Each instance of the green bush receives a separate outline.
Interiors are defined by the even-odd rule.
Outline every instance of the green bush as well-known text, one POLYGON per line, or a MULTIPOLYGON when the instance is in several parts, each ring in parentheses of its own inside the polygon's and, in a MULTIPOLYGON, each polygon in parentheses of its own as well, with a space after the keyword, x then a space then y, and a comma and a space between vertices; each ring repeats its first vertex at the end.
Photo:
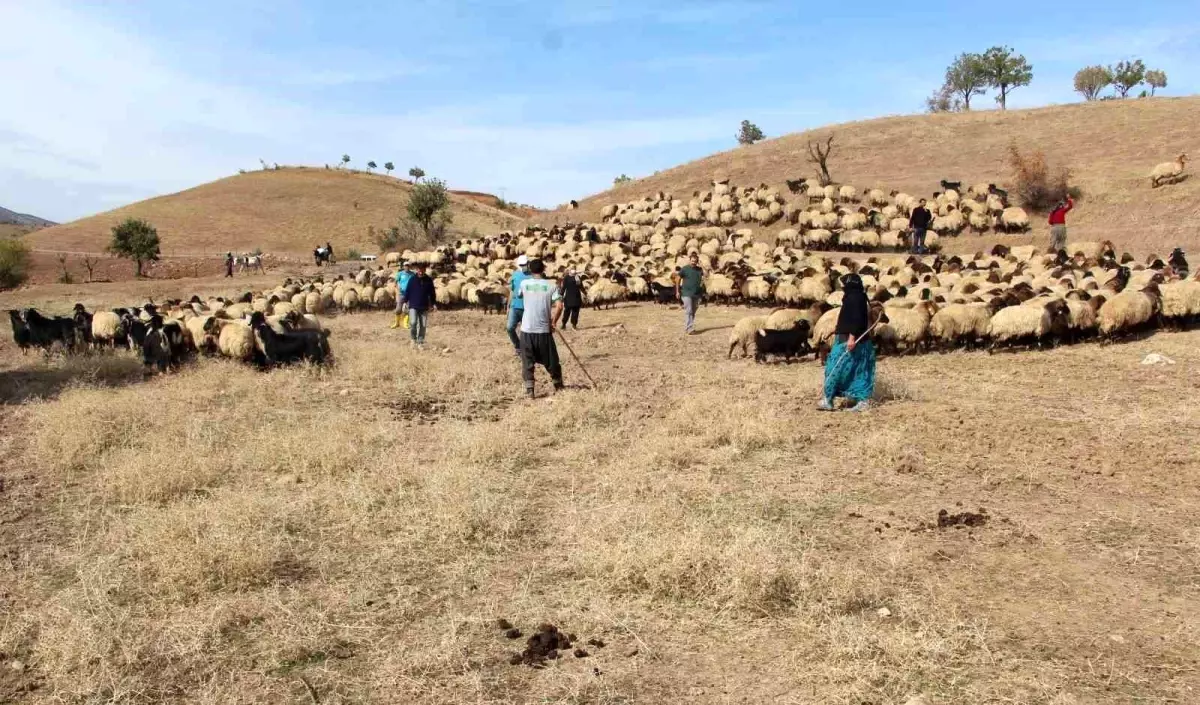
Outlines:
POLYGON ((21 240, 14 238, 0 239, 0 289, 7 289, 14 288, 25 282, 28 276, 29 261, 30 257, 29 248, 21 240))
POLYGON ((361 253, 358 249, 350 248, 347 252, 347 259, 352 260, 361 260, 361 253))

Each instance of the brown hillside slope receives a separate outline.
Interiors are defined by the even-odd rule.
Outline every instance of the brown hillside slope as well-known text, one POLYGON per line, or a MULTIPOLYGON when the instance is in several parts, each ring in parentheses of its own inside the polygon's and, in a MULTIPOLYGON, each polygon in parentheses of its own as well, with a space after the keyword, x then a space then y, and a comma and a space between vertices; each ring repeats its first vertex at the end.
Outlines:
MULTIPOLYGON (((1175 245, 1200 248, 1200 177, 1152 190, 1147 176, 1156 163, 1172 159, 1182 151, 1200 160, 1200 97, 1113 101, 1022 110, 894 117, 837 125, 790 135, 716 154, 584 199, 578 213, 556 212, 546 219, 596 219, 603 204, 633 200, 661 189, 679 196, 707 188, 715 175, 722 174, 741 186, 763 182, 783 188, 784 180, 813 175, 813 167, 807 161, 806 140, 835 133, 835 151, 829 167, 835 180, 862 188, 880 185, 926 196, 937 190, 940 178, 967 182, 1008 182, 1010 173, 1005 161, 1008 145, 1014 141, 1022 150, 1043 149, 1051 163, 1063 163, 1071 168, 1084 196, 1070 220, 1070 239, 1112 239, 1119 247, 1136 252, 1161 251, 1175 245)), ((1034 231, 1028 236, 963 235, 949 244, 950 251, 972 251, 992 242, 1045 244, 1048 234, 1044 217, 1034 215, 1034 231)), ((1194 162, 1187 169, 1195 174, 1194 162)), ((775 233, 781 226, 766 229, 775 233)))
MULTIPOLYGON (((250 251, 257 247, 268 253, 308 254, 316 245, 329 241, 342 253, 353 247, 369 253, 378 250, 368 234, 368 227, 383 229, 396 223, 405 206, 412 185, 395 177, 317 168, 286 168, 275 171, 257 171, 230 177, 170 195, 161 196, 31 234, 26 238, 35 249, 75 252, 101 252, 109 242, 111 227, 128 216, 147 219, 159 230, 164 254, 215 254, 227 251, 250 251)), ((472 232, 489 233, 522 224, 521 219, 467 197, 452 195, 452 234, 472 232)))

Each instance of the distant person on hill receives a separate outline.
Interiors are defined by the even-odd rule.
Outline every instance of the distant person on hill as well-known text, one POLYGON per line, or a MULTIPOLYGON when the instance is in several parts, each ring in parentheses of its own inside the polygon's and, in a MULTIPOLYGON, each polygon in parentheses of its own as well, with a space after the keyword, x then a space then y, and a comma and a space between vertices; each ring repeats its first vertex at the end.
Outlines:
POLYGON ((410 262, 405 262, 398 271, 395 277, 397 285, 397 290, 395 310, 395 320, 389 327, 393 329, 402 327, 403 319, 405 308, 404 292, 409 280, 413 277, 412 266, 410 262))
POLYGON ((867 336, 868 331, 869 306, 862 280, 859 275, 851 273, 842 278, 843 298, 835 330, 834 343, 826 362, 823 396, 817 408, 824 411, 833 411, 836 397, 846 397, 852 404, 851 411, 859 412, 867 410, 874 390, 875 365, 876 359, 874 344, 867 336))
POLYGON ((426 274, 426 264, 419 261, 416 265, 417 271, 408 281, 404 289, 404 301, 407 305, 410 324, 410 332, 412 343, 415 347, 423 348, 425 340, 429 313, 436 303, 436 292, 433 279, 426 274))
POLYGON ((912 235, 912 254, 926 254, 925 240, 928 229, 932 221, 932 214, 926 207, 926 199, 920 199, 918 206, 911 212, 909 224, 912 235))
POLYGON ((233 277, 234 258, 231 252, 227 252, 225 259, 225 277, 233 277))
POLYGON ((524 304, 520 333, 520 349, 522 361, 522 374, 527 397, 532 399, 535 395, 535 365, 541 364, 550 374, 555 391, 563 389, 562 371, 553 334, 563 308, 560 294, 553 282, 544 278, 545 265, 542 260, 536 259, 528 264, 529 275, 523 278, 516 295, 524 304))
POLYGON ((699 258, 697 253, 693 252, 689 257, 689 264, 680 269, 676 282, 676 295, 682 303, 685 319, 685 335, 694 335, 694 331, 696 311, 703 292, 703 272, 699 266, 699 258))
POLYGON ((327 241, 325 248, 328 262, 332 264, 335 262, 333 249, 331 243, 327 241))
POLYGON ((569 269, 563 277, 559 285, 564 313, 562 320, 563 330, 570 324, 577 330, 579 314, 582 304, 581 282, 574 269, 569 269))
POLYGON ((516 355, 521 356, 521 343, 518 332, 524 313, 524 302, 519 295, 521 282, 529 276, 528 268, 529 258, 525 255, 520 255, 517 259, 518 268, 513 274, 510 281, 509 298, 509 306, 506 329, 516 355))
POLYGON ((1051 242, 1050 246, 1052 251, 1056 252, 1066 248, 1067 236, 1066 215, 1074 208, 1074 200, 1069 196, 1064 200, 1060 201, 1050 213, 1048 221, 1050 226, 1051 242))

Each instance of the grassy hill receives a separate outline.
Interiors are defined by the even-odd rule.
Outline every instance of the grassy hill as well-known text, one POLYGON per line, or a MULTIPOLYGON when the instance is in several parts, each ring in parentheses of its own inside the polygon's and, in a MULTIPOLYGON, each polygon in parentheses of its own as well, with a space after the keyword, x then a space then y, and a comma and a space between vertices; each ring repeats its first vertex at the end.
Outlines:
MULTIPOLYGON (((1111 101, 1024 110, 891 117, 825 127, 723 152, 685 164, 584 199, 578 212, 557 211, 545 219, 598 219, 600 208, 608 203, 633 200, 660 189, 680 196, 707 188, 716 174, 730 178, 735 184, 756 185, 761 182, 783 187, 784 180, 813 175, 813 168, 806 160, 808 139, 835 134, 835 154, 829 163, 834 180, 861 188, 879 185, 921 195, 931 195, 942 178, 967 182, 1008 182, 1009 170, 1004 160, 1011 142, 1023 150, 1043 149, 1051 163, 1068 165, 1084 196, 1070 219, 1071 239, 1111 239, 1121 247, 1135 252, 1162 251, 1176 245, 1200 248, 1200 179, 1192 178, 1171 186, 1150 190, 1147 176, 1155 164, 1175 158, 1181 151, 1200 159, 1200 97, 1111 101)), ((1046 242, 1048 234, 1044 218, 1034 216, 1034 231, 1028 236, 960 236, 950 249, 967 252, 1001 239, 1009 243, 1046 242)))
MULTIPOLYGON (((412 185, 395 177, 357 172, 298 167, 269 171, 255 171, 223 179, 173 194, 158 197, 27 235, 27 240, 36 249, 76 252, 101 252, 108 243, 112 226, 128 217, 145 218, 155 225, 161 237, 164 254, 212 254, 261 248, 264 252, 306 254, 317 245, 329 241, 343 254, 351 247, 368 253, 378 250, 368 233, 368 228, 384 229, 395 224, 403 211, 412 185)), ((488 233, 522 224, 522 218, 486 205, 475 198, 452 194, 452 234, 488 233)))

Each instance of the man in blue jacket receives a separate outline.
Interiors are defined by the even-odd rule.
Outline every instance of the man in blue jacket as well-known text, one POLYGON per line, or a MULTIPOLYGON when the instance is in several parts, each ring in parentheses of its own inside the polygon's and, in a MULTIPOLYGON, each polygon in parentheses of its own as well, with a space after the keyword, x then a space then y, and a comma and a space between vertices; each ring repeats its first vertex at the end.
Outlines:
POLYGON ((436 303, 436 294, 434 282, 426 273, 426 265, 422 263, 416 263, 417 272, 409 280, 404 289, 404 301, 407 305, 410 322, 410 333, 413 345, 423 347, 425 340, 429 312, 436 303))
POLYGON ((395 277, 397 285, 397 290, 395 310, 395 320, 389 327, 394 329, 402 327, 403 316, 405 312, 404 307, 404 291, 409 281, 413 276, 411 263, 405 262, 398 271, 395 277))
POLYGON ((517 258, 518 270, 513 273, 510 283, 509 300, 509 308, 506 329, 517 356, 521 355, 521 344, 518 332, 524 313, 524 301, 519 295, 521 284, 529 276, 528 269, 529 259, 526 255, 522 255, 517 258))

